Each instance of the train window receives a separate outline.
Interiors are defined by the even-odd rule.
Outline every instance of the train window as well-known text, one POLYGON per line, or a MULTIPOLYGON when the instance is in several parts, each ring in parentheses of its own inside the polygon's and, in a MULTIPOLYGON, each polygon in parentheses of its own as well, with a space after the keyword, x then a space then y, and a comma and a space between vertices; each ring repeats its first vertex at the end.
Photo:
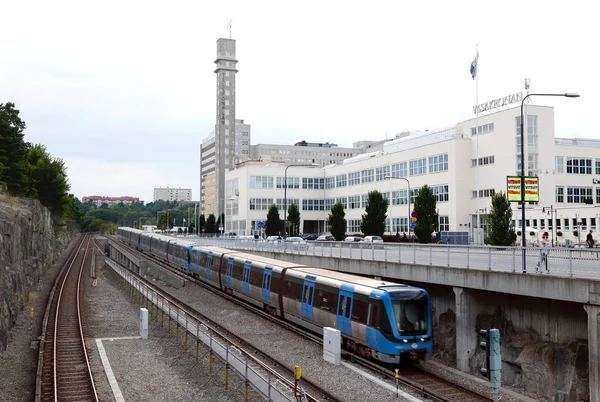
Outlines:
POLYGON ((345 312, 344 316, 348 318, 350 317, 351 307, 352 298, 350 297, 346 297, 346 303, 345 312))
POLYGON ((343 296, 344 295, 340 296, 340 300, 339 304, 338 313, 336 314, 340 315, 343 315, 343 311, 345 306, 346 298, 347 297, 343 296))
POLYGON ((270 290, 273 292, 279 293, 280 291, 280 278, 276 277, 273 275, 272 274, 271 281, 271 286, 270 290))
POLYGON ((286 296, 291 299, 298 300, 296 301, 301 301, 302 295, 302 285, 288 280, 286 280, 285 283, 285 296, 286 296))
POLYGON ((313 306, 320 309, 326 309, 323 303, 324 298, 324 294, 325 292, 323 290, 317 289, 315 293, 315 297, 314 299, 313 306))
POLYGON ((354 299, 354 305, 352 311, 352 320, 365 324, 366 324, 367 320, 368 303, 367 303, 363 301, 354 299))
POLYGON ((237 261, 234 261, 233 271, 232 274, 232 278, 240 280, 242 280, 243 268, 243 264, 237 261))
POLYGON ((257 287, 261 287, 262 285, 263 271, 261 267, 257 267, 253 264, 251 271, 251 272, 249 280, 250 284, 257 287))
POLYGON ((386 311, 382 301, 378 300, 376 301, 372 301, 371 303, 373 307, 372 312, 370 326, 377 328, 384 334, 391 335, 392 333, 390 322, 386 311))

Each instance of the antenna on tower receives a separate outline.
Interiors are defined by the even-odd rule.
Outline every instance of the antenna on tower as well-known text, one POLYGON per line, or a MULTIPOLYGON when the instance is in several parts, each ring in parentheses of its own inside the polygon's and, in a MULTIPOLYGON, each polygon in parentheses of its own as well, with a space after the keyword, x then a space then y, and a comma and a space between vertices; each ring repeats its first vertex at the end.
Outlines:
POLYGON ((529 94, 530 83, 530 79, 529 78, 525 78, 524 82, 525 86, 525 90, 527 91, 527 94, 529 94))
POLYGON ((232 29, 231 24, 231 19, 228 19, 227 22, 228 34, 230 40, 231 38, 231 33, 232 29))

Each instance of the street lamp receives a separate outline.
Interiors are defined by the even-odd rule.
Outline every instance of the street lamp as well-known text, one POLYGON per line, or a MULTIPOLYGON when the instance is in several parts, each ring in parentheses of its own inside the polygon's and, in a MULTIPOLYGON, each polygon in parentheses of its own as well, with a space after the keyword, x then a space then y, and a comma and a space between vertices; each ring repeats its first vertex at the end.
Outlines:
POLYGON ((295 164, 287 165, 284 171, 284 226, 283 224, 284 230, 284 238, 286 235, 287 207, 287 170, 291 167, 316 167, 320 165, 313 163, 309 164, 295 164))
POLYGON ((546 96, 559 97, 578 98, 580 95, 576 93, 564 93, 562 94, 528 94, 522 99, 520 113, 520 134, 521 144, 520 148, 521 154, 521 200, 520 200, 522 212, 521 238, 522 254, 522 272, 526 274, 526 242, 523 242, 523 239, 526 239, 525 232, 526 232, 525 211, 525 167, 524 144, 524 116, 523 109, 525 100, 531 96, 546 96))
MULTIPOLYGON (((388 179, 398 179, 405 180, 407 183, 407 195, 408 213, 407 218, 408 232, 408 236, 410 239, 411 227, 411 222, 410 193, 410 183, 409 179, 402 177, 398 177, 390 175, 386 175, 385 178, 388 179)), ((391 214, 391 207, 390 209, 390 213, 391 227, 393 233, 393 220, 391 214)), ((391 205, 393 205, 393 194, 394 193, 390 194, 391 205)))

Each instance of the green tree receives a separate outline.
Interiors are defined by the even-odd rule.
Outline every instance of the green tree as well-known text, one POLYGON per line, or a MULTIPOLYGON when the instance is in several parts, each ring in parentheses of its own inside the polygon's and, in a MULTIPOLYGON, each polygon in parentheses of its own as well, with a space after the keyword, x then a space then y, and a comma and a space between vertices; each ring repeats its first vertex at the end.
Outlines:
POLYGON ((296 236, 298 235, 298 231, 300 224, 300 212, 298 206, 299 205, 293 204, 288 208, 288 212, 287 221, 291 222, 291 227, 289 231, 290 236, 296 236))
POLYGON ((368 192, 368 201, 365 210, 365 214, 362 215, 361 226, 361 231, 366 235, 374 235, 383 236, 385 229, 385 220, 387 216, 388 201, 384 199, 382 193, 376 190, 368 192))
POLYGON ((276 205, 272 205, 268 212, 267 216, 266 227, 266 235, 271 236, 279 234, 281 229, 281 224, 278 210, 276 205))
POLYGON ((347 222, 345 218, 345 212, 342 204, 339 202, 334 204, 328 217, 327 222, 329 226, 330 231, 333 237, 338 241, 342 241, 345 237, 347 225, 347 222))
POLYGON ((216 231, 215 227, 216 219, 214 214, 210 214, 206 222, 206 228, 205 233, 215 233, 216 231))
POLYGON ((488 243, 492 245, 503 246, 508 246, 512 244, 516 238, 516 234, 512 225, 512 211, 510 203, 507 198, 505 193, 499 192, 492 196, 492 203, 490 213, 486 218, 488 225, 488 243))
POLYGON ((28 151, 27 158, 29 169, 29 186, 30 184, 29 196, 38 198, 43 205, 47 207, 56 219, 62 218, 68 212, 70 200, 68 194, 69 186, 67 181, 64 163, 61 159, 53 158, 49 155, 43 145, 37 144, 30 147, 28 151))
POLYGON ((8 191, 16 195, 27 196, 29 191, 27 157, 28 147, 23 138, 24 136, 23 131, 26 127, 25 123, 19 118, 19 110, 15 109, 14 104, 9 102, 5 104, 0 103, 0 183, 4 183, 8 191))
POLYGON ((419 191, 415 200, 414 209, 417 215, 417 224, 413 231, 421 243, 427 243, 431 241, 431 237, 434 231, 437 231, 439 224, 438 215, 436 211, 436 202, 435 197, 431 189, 425 184, 419 191))
POLYGON ((166 230, 170 227, 169 222, 170 219, 168 219, 167 214, 167 212, 164 212, 159 215, 159 219, 157 225, 158 229, 162 230, 166 230))

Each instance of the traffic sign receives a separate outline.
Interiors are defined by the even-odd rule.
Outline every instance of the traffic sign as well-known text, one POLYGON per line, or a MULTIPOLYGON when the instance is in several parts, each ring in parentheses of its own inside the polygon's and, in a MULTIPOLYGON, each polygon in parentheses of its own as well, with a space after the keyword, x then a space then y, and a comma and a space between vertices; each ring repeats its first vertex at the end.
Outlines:
POLYGON ((411 214, 411 217, 416 218, 417 216, 417 215, 416 211, 413 210, 411 214))
POLYGON ((411 227, 414 228, 417 226, 417 222, 413 221, 412 223, 411 221, 411 227))
POLYGON ((264 228, 265 226, 264 222, 260 221, 257 223, 257 227, 260 229, 264 228))

